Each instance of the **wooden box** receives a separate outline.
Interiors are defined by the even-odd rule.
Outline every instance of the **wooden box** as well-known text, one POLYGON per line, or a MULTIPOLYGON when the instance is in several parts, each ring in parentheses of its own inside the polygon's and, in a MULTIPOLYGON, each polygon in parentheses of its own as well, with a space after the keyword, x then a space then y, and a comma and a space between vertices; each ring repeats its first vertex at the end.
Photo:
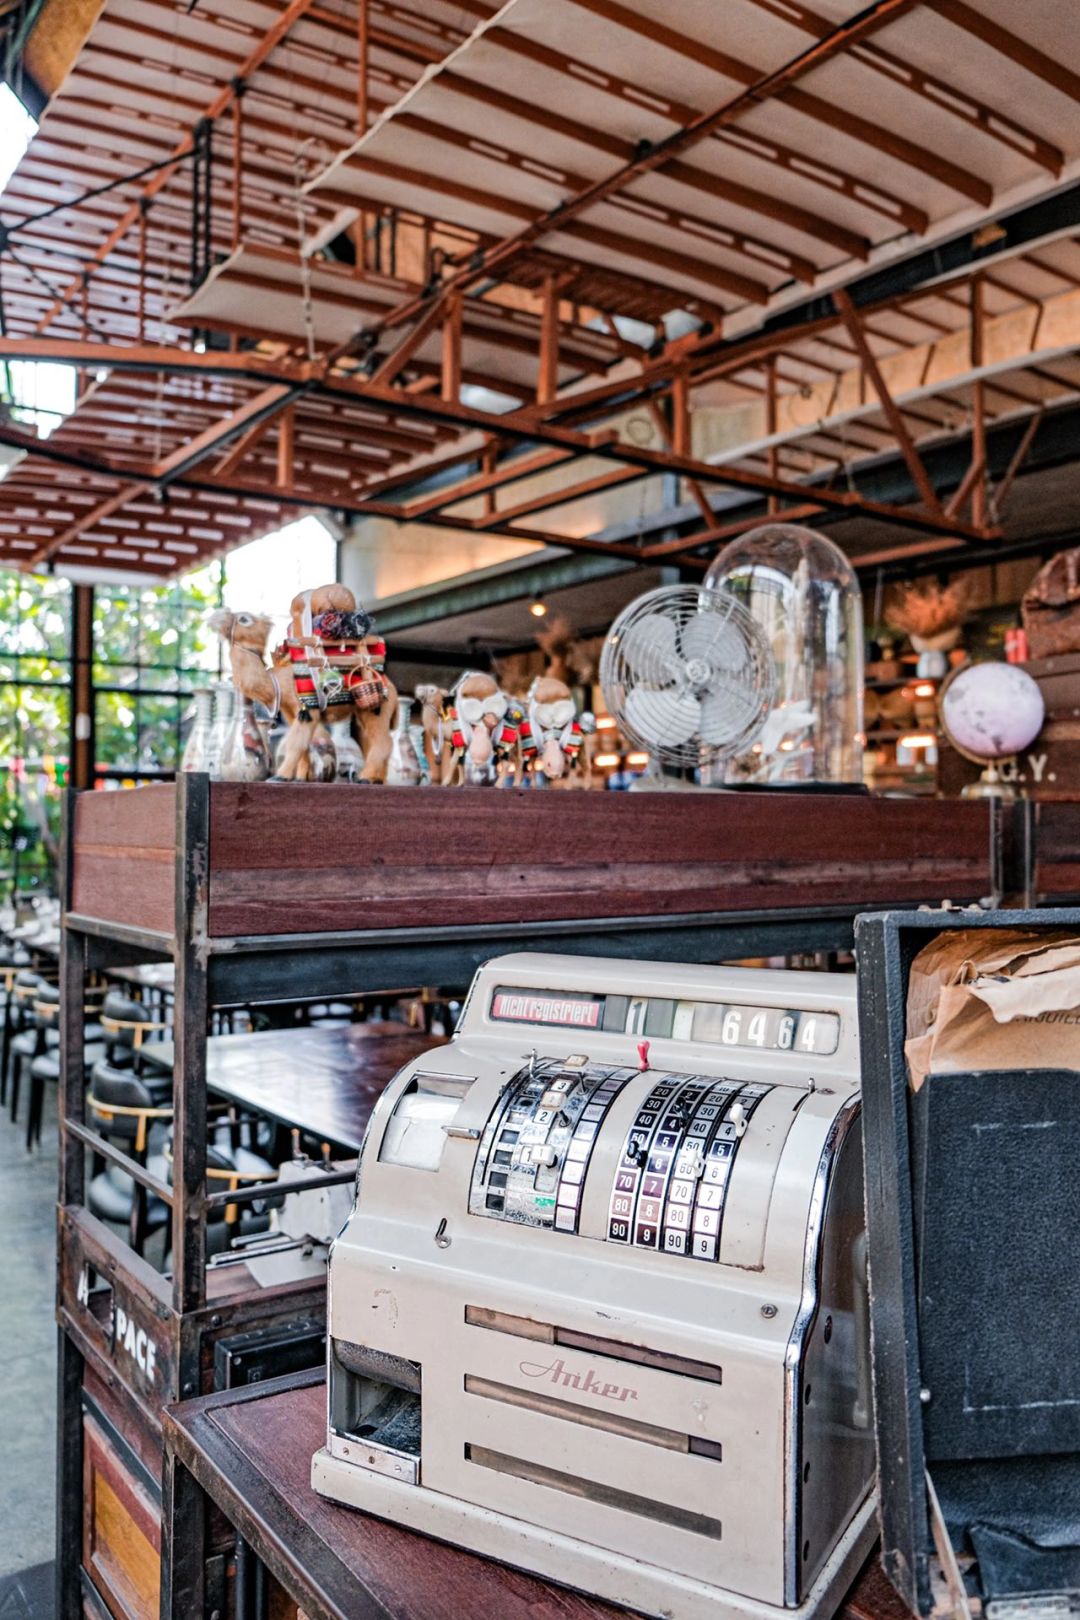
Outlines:
POLYGON ((1035 803, 1029 807, 1030 902, 1036 905, 1080 905, 1080 795, 1076 803, 1047 802, 1035 803))
MULTIPOLYGON (((939 899, 974 900, 994 891, 993 816, 985 804, 873 798, 866 795, 610 793, 363 788, 346 785, 212 783, 203 874, 209 940, 372 929, 826 908, 858 909, 939 899)), ((133 791, 81 794, 75 804, 71 913, 169 937, 174 926, 178 789, 156 784, 133 791)))

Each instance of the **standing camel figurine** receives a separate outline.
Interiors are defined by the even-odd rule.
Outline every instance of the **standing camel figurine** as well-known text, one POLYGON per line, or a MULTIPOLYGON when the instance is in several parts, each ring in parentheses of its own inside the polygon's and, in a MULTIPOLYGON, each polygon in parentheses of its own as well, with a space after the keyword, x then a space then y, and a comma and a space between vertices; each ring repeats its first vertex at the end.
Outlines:
POLYGON ((294 599, 292 634, 267 667, 267 649, 273 626, 269 617, 245 612, 215 611, 208 621, 228 646, 233 682, 238 691, 284 717, 290 727, 280 752, 279 780, 325 780, 332 776, 333 742, 326 725, 341 721, 350 722, 353 733, 358 731, 364 759, 361 781, 384 782, 391 749, 391 731, 397 707, 397 690, 381 672, 373 669, 366 646, 349 646, 345 641, 335 642, 323 653, 316 623, 329 606, 312 614, 312 632, 305 629, 305 597, 317 602, 324 592, 341 593, 353 606, 332 610, 339 613, 355 611, 355 600, 345 587, 332 586, 294 599), (360 703, 352 695, 361 684, 366 688, 360 703))

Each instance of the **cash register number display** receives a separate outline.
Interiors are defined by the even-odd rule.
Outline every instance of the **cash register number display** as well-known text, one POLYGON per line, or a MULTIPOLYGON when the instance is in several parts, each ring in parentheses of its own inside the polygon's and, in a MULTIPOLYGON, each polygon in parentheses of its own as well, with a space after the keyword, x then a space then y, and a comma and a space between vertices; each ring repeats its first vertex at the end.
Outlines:
POLYGON ((313 1484, 324 1494, 647 1613, 685 1620, 829 1614, 873 1540, 871 1439, 854 986, 851 976, 520 955, 481 968, 452 1043, 405 1068, 381 1098, 363 1147, 355 1208, 331 1255, 328 1442, 313 1461, 313 1484))

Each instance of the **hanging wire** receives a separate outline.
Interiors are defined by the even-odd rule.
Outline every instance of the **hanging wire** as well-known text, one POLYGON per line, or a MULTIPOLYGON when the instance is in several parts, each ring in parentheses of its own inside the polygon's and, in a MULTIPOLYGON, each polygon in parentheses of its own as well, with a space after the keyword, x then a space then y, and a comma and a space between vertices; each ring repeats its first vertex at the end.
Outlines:
POLYGON ((60 304, 76 317, 80 324, 108 341, 110 334, 104 327, 99 326, 61 291, 49 282, 34 266, 23 259, 7 243, 3 247, 13 262, 42 287, 53 301, 60 304))
POLYGON ((198 149, 194 145, 191 151, 178 155, 172 155, 136 170, 122 175, 111 181, 81 193, 78 197, 58 203, 13 223, 0 220, 0 239, 4 244, 11 237, 67 210, 77 208, 89 201, 104 195, 122 186, 134 183, 163 169, 179 165, 194 158, 198 149))

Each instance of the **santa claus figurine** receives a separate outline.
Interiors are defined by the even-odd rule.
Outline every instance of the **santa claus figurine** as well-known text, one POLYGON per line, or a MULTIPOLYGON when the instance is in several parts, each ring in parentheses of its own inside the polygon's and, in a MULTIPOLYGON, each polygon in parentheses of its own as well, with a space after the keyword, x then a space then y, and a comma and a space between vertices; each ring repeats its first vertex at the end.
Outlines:
POLYGON ((441 785, 492 785, 510 765, 518 743, 518 718, 511 701, 492 676, 476 671, 467 671, 461 676, 451 692, 441 714, 441 785))
POLYGON ((571 690, 565 682, 551 676, 541 676, 534 681, 527 698, 526 715, 521 726, 521 752, 526 769, 537 787, 551 783, 569 787, 574 769, 581 768, 587 777, 591 751, 589 744, 595 729, 594 717, 587 713, 579 715, 571 690))

